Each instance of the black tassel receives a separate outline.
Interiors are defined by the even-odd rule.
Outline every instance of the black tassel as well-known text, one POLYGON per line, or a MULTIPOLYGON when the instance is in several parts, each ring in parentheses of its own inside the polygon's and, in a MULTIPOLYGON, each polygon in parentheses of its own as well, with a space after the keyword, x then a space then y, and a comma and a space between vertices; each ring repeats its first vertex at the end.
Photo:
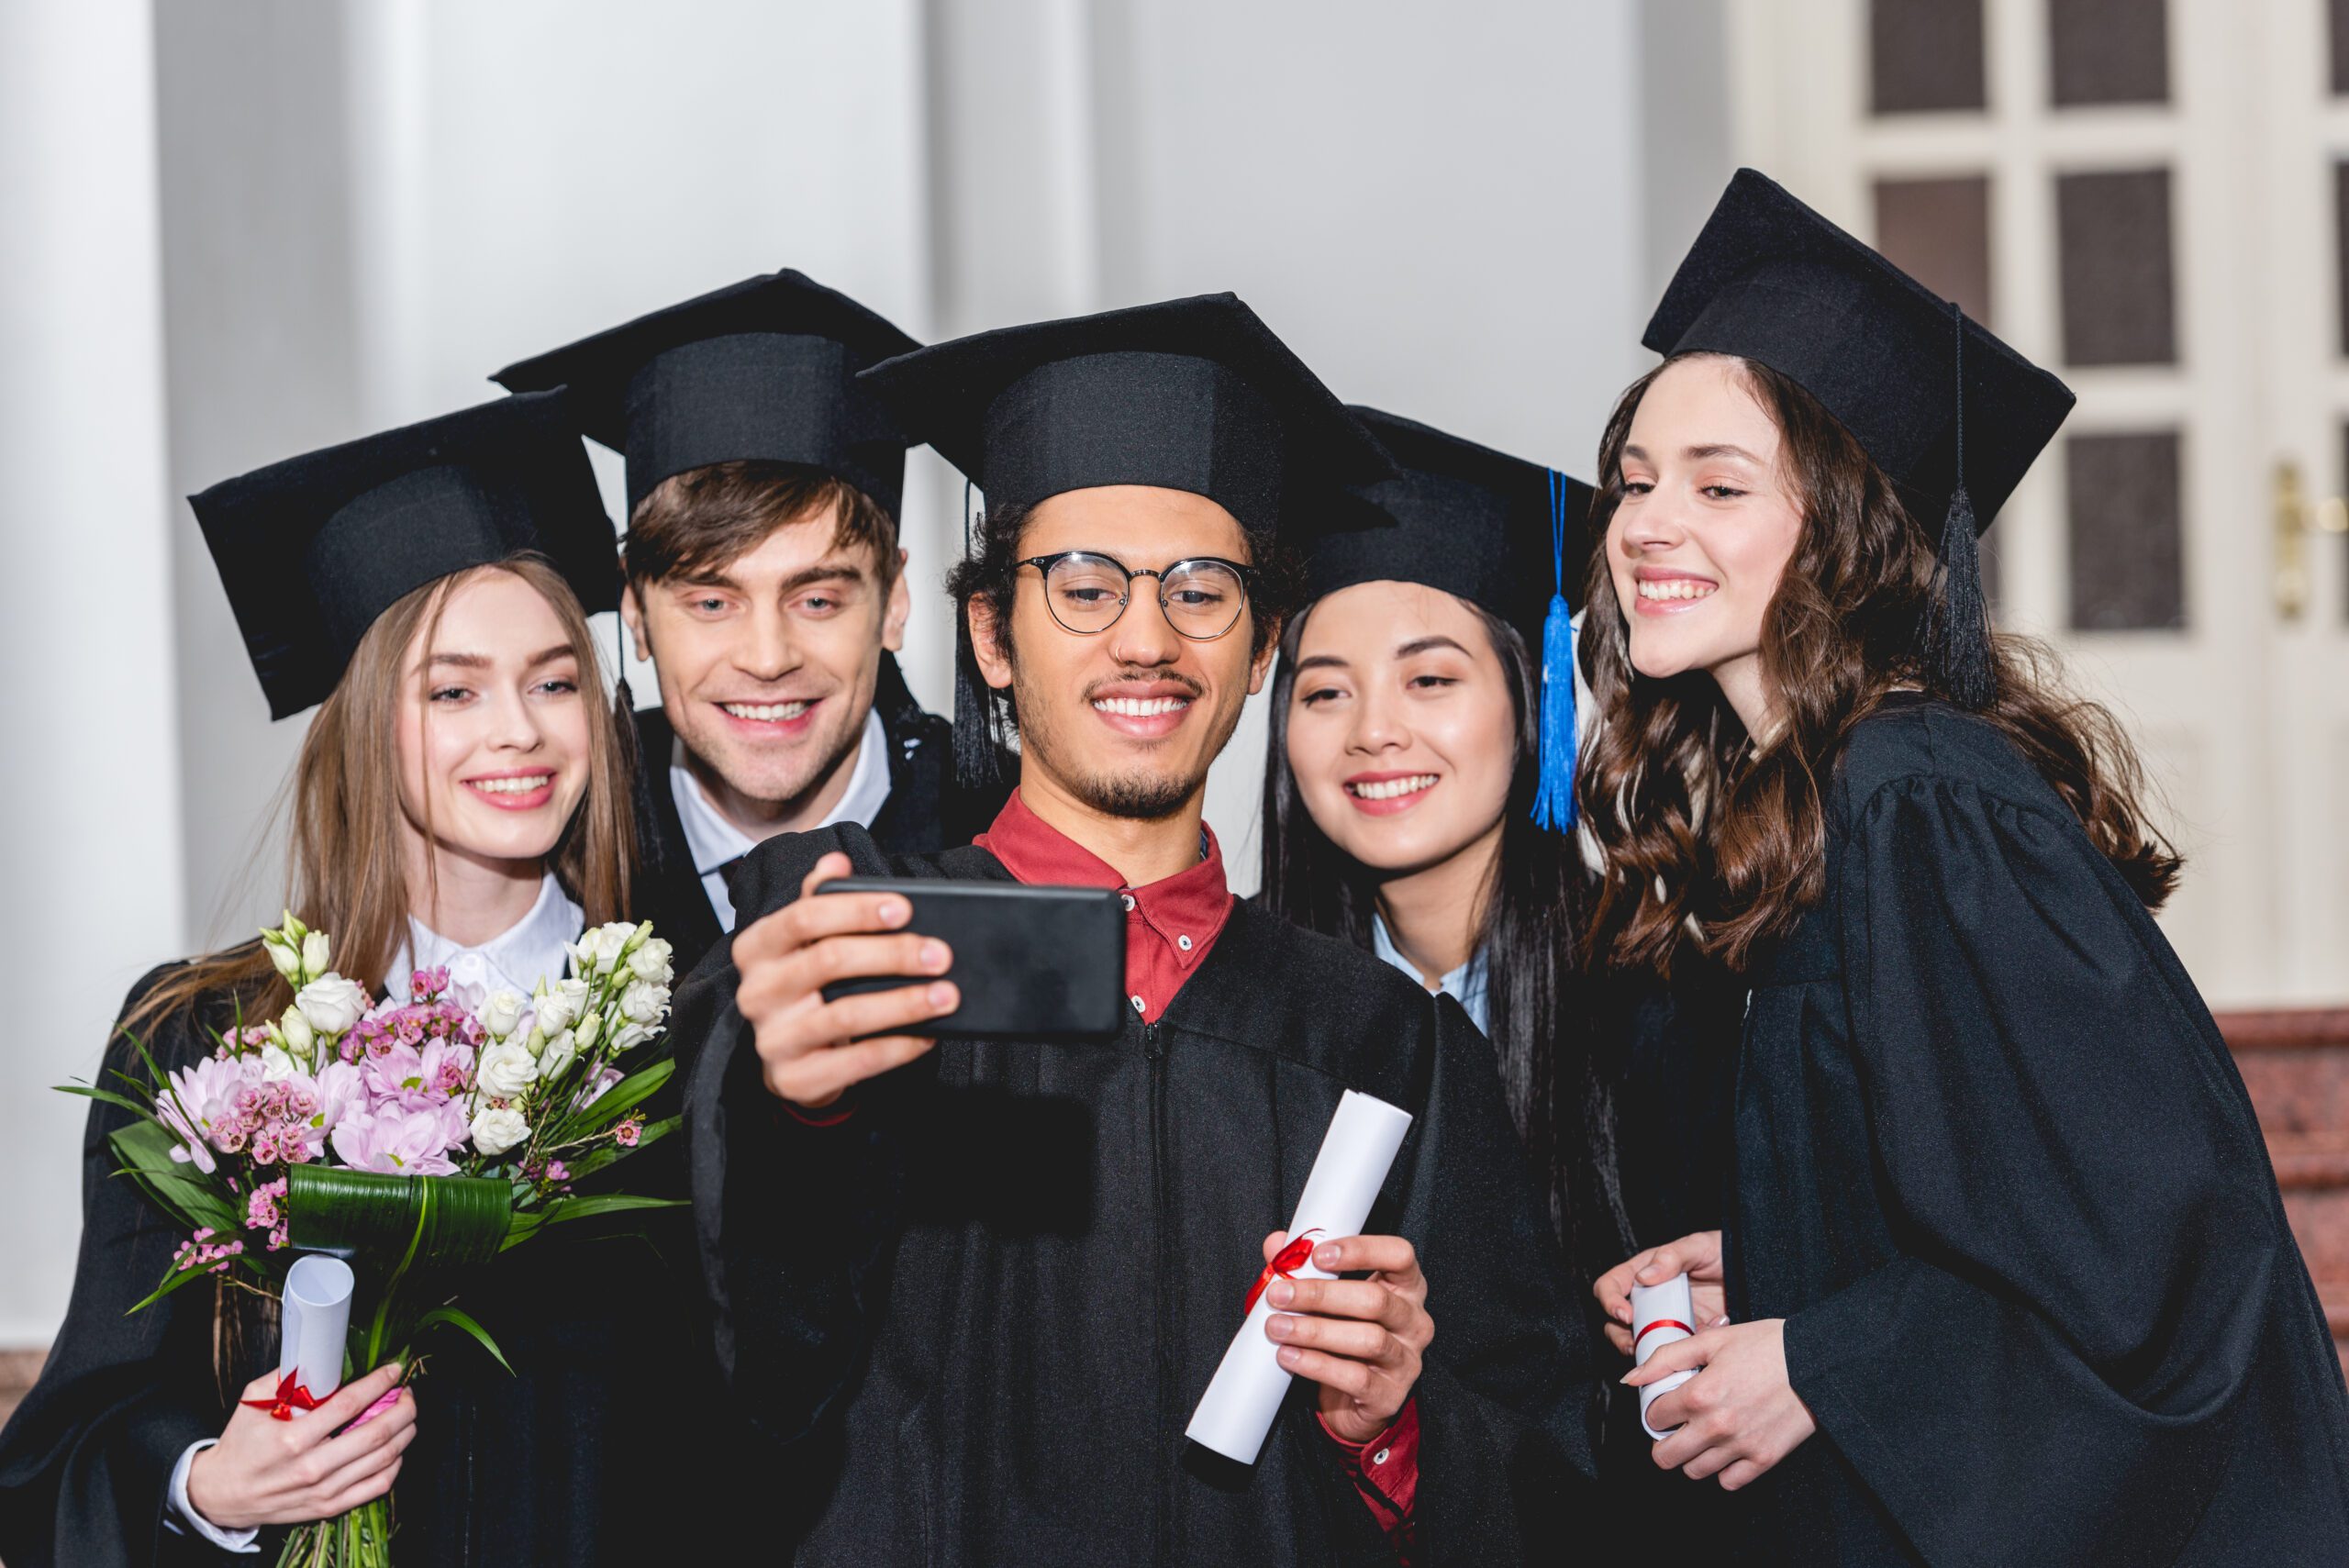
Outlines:
POLYGON ((1954 486, 1939 542, 1940 571, 1926 621, 1923 651, 1927 683, 1961 708, 1978 712, 1989 706, 1997 696, 1997 673, 1988 613, 1980 581, 1977 527, 1965 477, 1963 351, 1965 324, 1962 307, 1953 306, 1956 333, 1956 383, 1954 445, 1954 486))
POLYGON ((953 753, 957 780, 966 788, 976 789, 996 784, 1000 779, 999 755, 994 718, 994 695, 979 671, 968 626, 967 606, 958 606, 955 656, 955 684, 953 715, 953 753))
POLYGON ((642 744, 627 673, 627 628, 625 617, 616 616, 616 656, 613 717, 620 759, 629 779, 630 803, 637 842, 637 869, 642 885, 631 889, 631 902, 641 907, 650 888, 659 884, 663 873, 662 837, 641 755, 642 744))
POLYGON ((1971 712, 1988 708, 1996 695, 1996 676, 1987 609, 1980 582, 1976 527, 1970 497, 1962 483, 1954 493, 1942 537, 1940 582, 1927 622, 1926 656, 1931 682, 1954 704, 1971 712))
MULTIPOLYGON (((978 668, 968 623, 968 605, 957 606, 952 726, 954 767, 958 784, 974 791, 1000 783, 1000 760, 992 695, 978 668)), ((973 484, 965 477, 963 532, 966 562, 972 558, 973 484)))

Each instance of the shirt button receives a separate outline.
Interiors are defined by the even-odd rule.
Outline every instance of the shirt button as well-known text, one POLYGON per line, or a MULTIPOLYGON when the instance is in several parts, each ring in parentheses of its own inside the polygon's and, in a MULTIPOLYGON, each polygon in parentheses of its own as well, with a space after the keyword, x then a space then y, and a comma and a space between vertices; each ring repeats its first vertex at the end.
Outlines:
POLYGON ((1131 913, 1136 907, 1136 899, 1131 894, 1121 895, 1122 904, 1125 910, 1131 913))
POLYGON ((1190 951, 1194 945, 1191 938, 1186 935, 1178 935, 1177 945, 1180 950, 1186 952, 1190 951))
POLYGON ((1137 995, 1130 997, 1130 1006, 1138 1015, 1145 1012, 1145 1004, 1143 998, 1137 995))
POLYGON ((1371 1462, 1374 1465, 1384 1463, 1389 1459, 1391 1449, 1382 1448, 1372 1455, 1371 1462))

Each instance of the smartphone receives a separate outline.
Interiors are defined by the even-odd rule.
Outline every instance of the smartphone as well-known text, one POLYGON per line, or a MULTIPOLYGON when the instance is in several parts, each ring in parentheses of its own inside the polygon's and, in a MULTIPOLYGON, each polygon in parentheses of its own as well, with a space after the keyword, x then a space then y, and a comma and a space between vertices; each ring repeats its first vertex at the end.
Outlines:
POLYGON ((1128 1009, 1124 982, 1125 912, 1121 897, 1108 889, 1010 883, 850 877, 819 884, 815 895, 891 892, 905 896, 912 911, 904 930, 944 940, 953 956, 944 976, 874 976, 836 982, 824 987, 826 1000, 946 978, 960 987, 957 1010, 897 1032, 963 1039, 1033 1040, 1061 1043, 1102 1043, 1120 1036, 1128 1009))

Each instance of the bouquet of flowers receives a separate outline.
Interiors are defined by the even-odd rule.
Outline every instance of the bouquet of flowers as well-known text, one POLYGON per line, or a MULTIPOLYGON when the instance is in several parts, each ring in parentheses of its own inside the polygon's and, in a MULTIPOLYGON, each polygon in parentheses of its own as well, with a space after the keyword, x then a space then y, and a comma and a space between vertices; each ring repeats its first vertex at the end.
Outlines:
MULTIPOLYGON (((659 1038, 669 1007, 670 947, 645 924, 591 928, 568 948, 570 973, 526 997, 508 990, 466 995, 440 969, 416 972, 406 999, 373 1002, 362 986, 330 970, 331 940, 289 914, 261 940, 295 996, 279 1018, 213 1031, 210 1054, 166 1073, 134 1038, 146 1074, 118 1073, 122 1087, 63 1086, 128 1109, 138 1118, 111 1139, 124 1173, 190 1234, 145 1306, 208 1275, 276 1296, 298 1254, 318 1251, 349 1262, 365 1306, 351 1315, 343 1376, 402 1359, 427 1330, 445 1324, 467 1333, 505 1365, 492 1335, 453 1303, 467 1273, 553 1224, 616 1211, 672 1207, 674 1201, 574 1186, 674 1130, 675 1118, 648 1124, 641 1106, 674 1072, 674 1061, 643 1049, 659 1038)), ((386 1565, 393 1513, 389 1497, 294 1531, 281 1563, 386 1565)), ((316 1402, 288 1372, 271 1410, 283 1419, 316 1402)))

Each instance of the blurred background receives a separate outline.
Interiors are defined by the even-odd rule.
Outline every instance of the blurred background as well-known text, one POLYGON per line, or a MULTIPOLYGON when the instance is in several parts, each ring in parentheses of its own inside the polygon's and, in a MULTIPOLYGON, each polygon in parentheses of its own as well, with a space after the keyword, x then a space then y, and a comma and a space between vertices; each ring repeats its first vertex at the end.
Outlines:
MULTIPOLYGON (((846 291, 924 339, 1197 292, 1235 289, 1347 400, 1372 403, 1586 476, 1612 396, 1653 361, 1637 339, 1662 286, 1733 167, 1753 163, 1888 253, 2077 389, 2080 407, 1990 536, 2001 622, 2048 638, 2148 749, 2189 876, 2165 925, 2238 1046, 2320 1276, 2349 1271, 2349 0, 0 0, 0 546, 11 569, 0 795, 0 939, 18 1009, 0 1062, 0 1385, 27 1377, 62 1314, 72 1271, 82 1105, 48 1086, 93 1073, 123 990, 153 963, 244 935, 279 906, 274 800, 306 721, 272 725, 184 495, 263 462, 488 398, 490 369, 691 295, 786 264, 846 291)), ((938 580, 961 540, 962 484, 925 450, 910 466, 904 530, 918 601, 905 663, 917 694, 944 710, 952 624, 938 580)), ((1242 892, 1252 886, 1263 719, 1254 712, 1217 772, 1208 806, 1242 892)), ((618 459, 595 451, 617 517, 618 459)))

